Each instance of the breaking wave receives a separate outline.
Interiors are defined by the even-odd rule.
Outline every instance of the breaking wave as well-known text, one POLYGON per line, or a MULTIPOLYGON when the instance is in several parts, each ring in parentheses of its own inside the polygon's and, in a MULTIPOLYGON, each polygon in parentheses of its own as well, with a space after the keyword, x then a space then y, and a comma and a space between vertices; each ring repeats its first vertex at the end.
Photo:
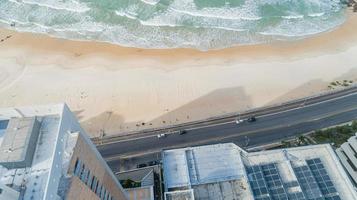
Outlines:
POLYGON ((224 48, 239 45, 244 45, 264 43, 269 43, 279 40, 295 40, 334 29, 345 21, 345 9, 339 0, 0 0, 0 26, 28 32, 43 33, 58 37, 79 40, 88 40, 103 41, 131 47, 148 48, 196 48, 202 50, 224 48))

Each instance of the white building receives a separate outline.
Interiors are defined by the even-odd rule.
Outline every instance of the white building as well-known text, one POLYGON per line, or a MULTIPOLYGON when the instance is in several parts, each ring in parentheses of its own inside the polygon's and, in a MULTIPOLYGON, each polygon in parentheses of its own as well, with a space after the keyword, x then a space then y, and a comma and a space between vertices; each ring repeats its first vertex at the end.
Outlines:
POLYGON ((353 200, 357 199, 357 195, 351 182, 330 145, 318 145, 292 148, 248 153, 232 143, 220 144, 162 151, 163 159, 165 191, 165 200, 198 200, 202 199, 209 200, 223 200, 242 199, 247 200, 254 199, 258 200, 273 199, 306 199, 353 200))
POLYGON ((58 200, 63 199, 114 200, 122 200, 127 199, 120 184, 95 147, 82 129, 72 113, 65 104, 30 107, 0 109, 0 200, 58 200))
POLYGON ((336 152, 341 161, 341 162, 347 171, 350 177, 353 181, 356 186, 357 184, 357 132, 356 135, 348 139, 348 141, 341 145, 341 147, 336 150, 336 152))

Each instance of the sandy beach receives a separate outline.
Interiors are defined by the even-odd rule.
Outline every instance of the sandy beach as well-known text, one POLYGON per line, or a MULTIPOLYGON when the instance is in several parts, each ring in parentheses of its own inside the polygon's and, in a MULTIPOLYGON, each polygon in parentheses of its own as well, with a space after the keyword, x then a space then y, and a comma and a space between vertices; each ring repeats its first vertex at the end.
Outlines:
POLYGON ((20 33, 0 28, 0 91, 0 107, 66 102, 76 113, 85 128, 93 136, 97 136, 102 128, 106 134, 118 134, 139 129, 156 127, 206 118, 227 113, 243 111, 249 109, 295 99, 329 90, 330 82, 347 80, 357 82, 357 13, 351 13, 345 24, 333 31, 302 40, 262 45, 246 46, 203 52, 191 49, 156 50, 127 48, 105 43, 95 42, 74 41, 52 38, 42 34, 20 33))

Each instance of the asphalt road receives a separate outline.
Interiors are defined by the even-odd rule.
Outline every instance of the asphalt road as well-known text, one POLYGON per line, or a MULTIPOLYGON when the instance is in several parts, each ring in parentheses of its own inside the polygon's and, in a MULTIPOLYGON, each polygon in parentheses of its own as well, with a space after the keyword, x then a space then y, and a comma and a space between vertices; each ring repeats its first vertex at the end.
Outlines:
POLYGON ((233 121, 226 122, 219 124, 208 125, 204 127, 189 129, 185 135, 180 135, 176 132, 169 134, 164 138, 157 138, 156 135, 151 135, 118 141, 114 143, 98 146, 98 150, 107 161, 111 168, 119 170, 118 166, 121 160, 133 157, 150 157, 149 155, 153 155, 152 157, 157 157, 159 152, 164 149, 219 143, 233 142, 244 148, 248 148, 280 141, 296 135, 331 126, 351 121, 357 119, 357 92, 349 95, 335 99, 307 106, 303 106, 297 109, 290 110, 273 114, 257 116, 257 122, 244 122, 238 125, 233 121))

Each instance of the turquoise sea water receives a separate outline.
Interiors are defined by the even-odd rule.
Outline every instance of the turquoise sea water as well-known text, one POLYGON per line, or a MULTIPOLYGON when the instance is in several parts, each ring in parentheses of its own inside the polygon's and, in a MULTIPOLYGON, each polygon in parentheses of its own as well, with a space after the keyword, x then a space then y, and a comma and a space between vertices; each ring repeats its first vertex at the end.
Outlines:
POLYGON ((104 41, 130 47, 151 48, 175 48, 180 47, 195 48, 203 50, 230 47, 230 46, 273 42, 277 40, 293 40, 309 36, 333 29, 345 21, 345 8, 340 4, 340 0, 0 0, 0 26, 13 28, 22 31, 46 33, 53 36, 71 39, 104 41), (13 23, 16 27, 10 27, 13 23))

